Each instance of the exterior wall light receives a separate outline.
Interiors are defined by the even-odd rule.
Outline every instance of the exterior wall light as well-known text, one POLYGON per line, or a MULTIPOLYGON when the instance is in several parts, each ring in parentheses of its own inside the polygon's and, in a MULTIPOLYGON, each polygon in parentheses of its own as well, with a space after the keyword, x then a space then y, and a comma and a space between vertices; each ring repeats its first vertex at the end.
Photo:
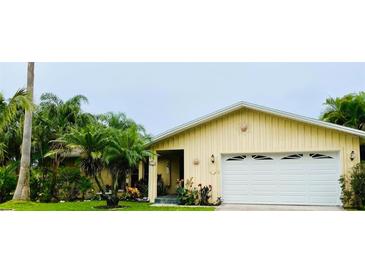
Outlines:
POLYGON ((356 157, 355 153, 353 150, 350 154, 350 160, 353 161, 356 157))
POLYGON ((214 164, 215 162, 215 157, 213 153, 210 158, 211 163, 214 164))

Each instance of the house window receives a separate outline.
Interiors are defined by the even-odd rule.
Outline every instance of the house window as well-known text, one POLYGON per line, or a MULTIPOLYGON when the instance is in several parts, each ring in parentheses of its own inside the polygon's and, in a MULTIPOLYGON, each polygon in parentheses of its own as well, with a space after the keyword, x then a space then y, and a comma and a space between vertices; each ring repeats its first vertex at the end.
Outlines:
POLYGON ((273 158, 269 157, 270 156, 258 155, 252 155, 252 158, 256 160, 273 160, 273 158))
POLYGON ((286 156, 280 159, 282 160, 286 160, 299 159, 303 157, 303 154, 293 154, 286 156))
POLYGON ((312 153, 308 155, 310 155, 310 157, 312 157, 314 159, 332 159, 334 158, 330 156, 317 153, 312 153))
POLYGON ((225 161, 242 161, 247 157, 244 155, 237 155, 239 156, 234 156, 230 158, 229 158, 225 161))

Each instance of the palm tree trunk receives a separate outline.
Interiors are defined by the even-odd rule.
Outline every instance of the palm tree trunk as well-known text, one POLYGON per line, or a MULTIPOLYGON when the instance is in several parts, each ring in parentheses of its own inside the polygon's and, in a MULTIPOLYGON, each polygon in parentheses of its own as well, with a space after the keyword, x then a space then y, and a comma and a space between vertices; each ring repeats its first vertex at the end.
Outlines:
MULTIPOLYGON (((31 149, 32 122, 32 111, 26 110, 25 113, 23 132, 23 136, 21 150, 21 159, 19 176, 16 189, 14 193, 13 200, 30 200, 30 182, 29 184, 30 176, 30 171, 31 149)), ((27 92, 29 92, 33 102, 34 75, 34 62, 28 62, 27 81, 27 92)))

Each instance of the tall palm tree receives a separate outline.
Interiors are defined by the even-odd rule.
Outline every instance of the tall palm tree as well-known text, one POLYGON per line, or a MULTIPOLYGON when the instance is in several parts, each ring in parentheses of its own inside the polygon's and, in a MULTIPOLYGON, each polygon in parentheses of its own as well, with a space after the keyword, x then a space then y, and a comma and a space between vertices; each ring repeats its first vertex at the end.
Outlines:
MULTIPOLYGON (((32 122, 32 111, 26 110, 25 112, 23 132, 23 138, 21 150, 21 157, 20 170, 16 189, 14 193, 13 200, 30 200, 30 182, 29 184, 30 175, 31 148, 32 122)), ((33 101, 34 77, 34 62, 28 62, 27 81, 27 92, 29 92, 31 100, 33 101)))

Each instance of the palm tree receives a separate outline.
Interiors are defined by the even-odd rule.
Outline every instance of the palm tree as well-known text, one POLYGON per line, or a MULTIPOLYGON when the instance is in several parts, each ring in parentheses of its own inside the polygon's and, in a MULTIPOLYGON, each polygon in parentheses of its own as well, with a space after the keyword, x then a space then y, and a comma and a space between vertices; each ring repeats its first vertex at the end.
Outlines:
POLYGON ((342 97, 332 98, 333 97, 328 98, 324 104, 326 107, 320 118, 325 121, 358 129, 365 130, 365 92, 361 92, 357 93, 351 93, 346 95, 342 97))
MULTIPOLYGON (((21 157, 20 170, 16 189, 14 193, 13 200, 30 200, 30 186, 29 182, 30 172, 31 150, 31 145, 32 123, 32 111, 26 109, 25 114, 23 132, 23 138, 21 150, 21 157)), ((31 101, 33 101, 34 76, 34 62, 28 62, 27 83, 27 92, 29 92, 31 101)))
POLYGON ((81 169, 85 174, 87 176, 94 179, 99 189, 103 196, 105 196, 105 190, 101 179, 100 174, 104 166, 104 162, 102 157, 102 153, 104 149, 108 144, 108 136, 104 128, 100 126, 94 125, 89 125, 85 127, 78 129, 74 129, 69 133, 64 135, 59 141, 65 143, 68 149, 72 151, 77 151, 80 153, 81 163, 81 169))
POLYGON ((125 113, 119 112, 115 113, 113 112, 109 112, 105 114, 102 114, 97 117, 100 122, 106 126, 111 128, 123 130, 127 129, 131 127, 137 127, 138 131, 143 135, 147 137, 147 134, 145 129, 142 125, 136 124, 136 122, 132 119, 127 117, 125 113))
POLYGON ((121 175, 124 179, 131 168, 137 167, 140 162, 150 156, 151 152, 146 149, 146 139, 140 133, 138 126, 134 125, 124 130, 110 129, 110 139, 103 155, 106 165, 111 172, 113 179, 113 183, 111 189, 112 193, 107 200, 107 205, 110 207, 117 207, 119 200, 117 196, 118 184, 118 180, 121 175))
POLYGON ((33 133, 33 138, 34 142, 33 149, 33 160, 36 161, 43 174, 50 172, 51 176, 49 183, 49 193, 53 199, 57 199, 57 191, 56 187, 59 175, 59 167, 65 158, 63 153, 54 153, 63 151, 65 144, 55 141, 71 131, 72 129, 81 128, 96 121, 94 117, 90 114, 82 111, 82 104, 88 102, 87 98, 82 95, 76 95, 68 100, 64 101, 52 93, 43 93, 40 98, 41 101, 34 114, 33 133))
POLYGON ((77 95, 73 97, 66 101, 61 100, 60 98, 55 95, 51 93, 43 93, 40 99, 41 101, 38 109, 36 113, 36 118, 39 123, 41 127, 46 126, 52 128, 55 133, 61 135, 63 134, 71 128, 76 127, 82 127, 86 125, 95 120, 91 114, 83 112, 81 107, 83 103, 88 103, 88 99, 82 95, 77 95))

